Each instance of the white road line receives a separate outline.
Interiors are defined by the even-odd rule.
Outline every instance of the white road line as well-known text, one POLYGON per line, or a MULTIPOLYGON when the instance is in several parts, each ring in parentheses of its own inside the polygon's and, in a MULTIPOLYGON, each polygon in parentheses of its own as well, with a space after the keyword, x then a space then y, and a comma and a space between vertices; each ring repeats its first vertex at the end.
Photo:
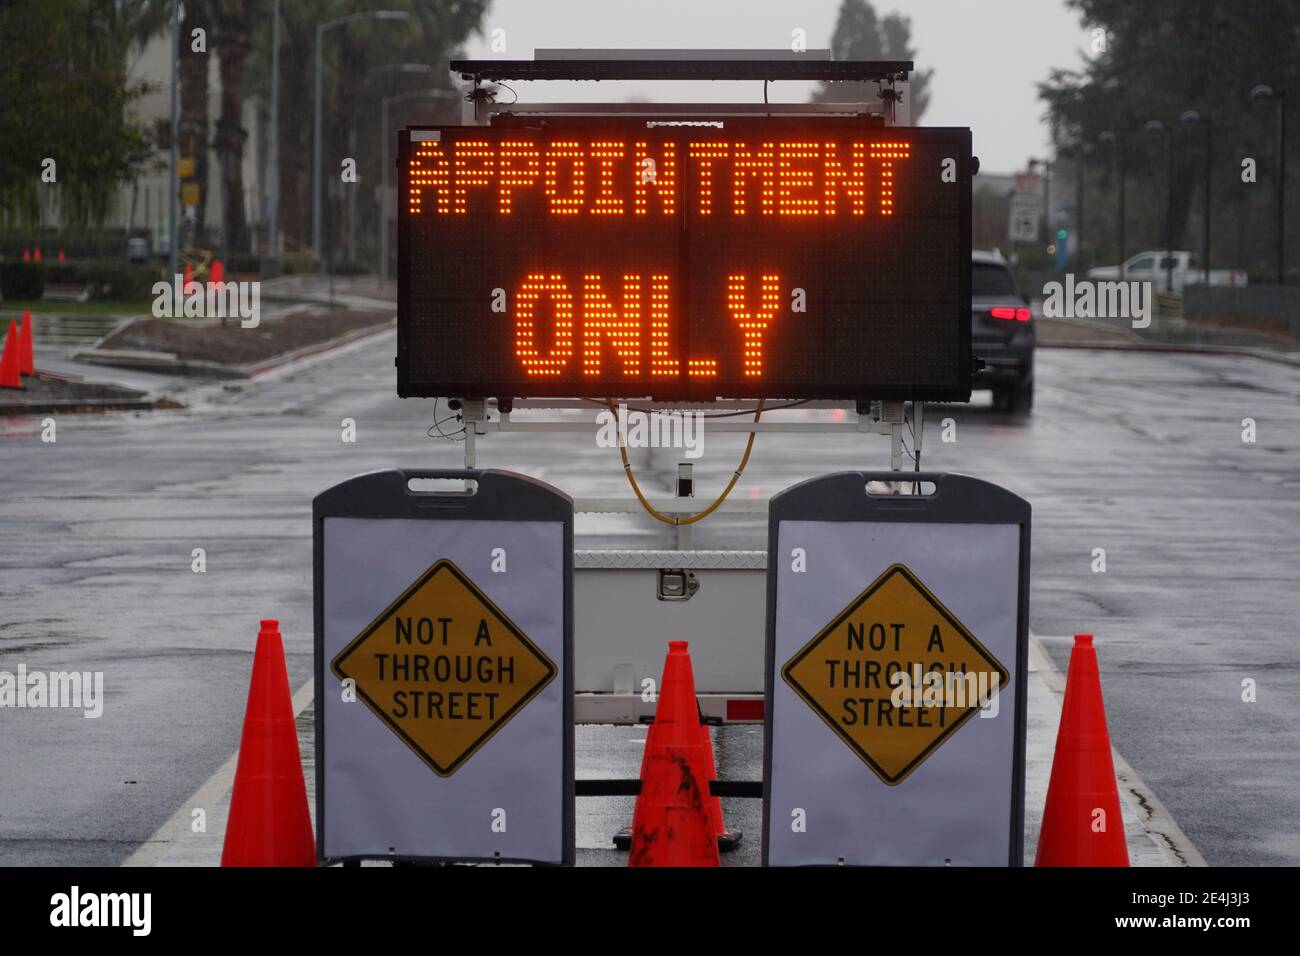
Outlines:
MULTIPOLYGON (((161 827, 121 865, 127 867, 145 867, 156 866, 175 843, 190 832, 193 807, 211 808, 216 805, 232 787, 237 766, 238 754, 237 748, 229 759, 200 786, 161 827)), ((314 698, 313 681, 309 679, 292 697, 293 716, 298 717, 314 698)))
MULTIPOLYGON (((1154 792, 1112 744, 1112 757, 1121 793, 1144 827, 1163 848, 1184 866, 1203 867, 1208 865, 1205 859, 1154 792)), ((1065 678, 1057 668, 1037 635, 1030 634, 1030 657, 1034 667, 1042 672, 1043 679, 1051 691, 1059 697, 1064 697, 1065 678)))

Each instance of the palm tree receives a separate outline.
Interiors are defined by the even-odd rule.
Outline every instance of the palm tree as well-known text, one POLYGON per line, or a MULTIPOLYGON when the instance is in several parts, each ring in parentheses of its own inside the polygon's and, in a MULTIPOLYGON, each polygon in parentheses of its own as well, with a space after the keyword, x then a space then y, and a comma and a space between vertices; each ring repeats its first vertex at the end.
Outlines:
POLYGON ((209 53, 194 50, 193 30, 200 28, 211 33, 212 16, 210 0, 184 0, 184 26, 181 38, 178 69, 180 82, 180 156, 192 158, 194 165, 194 178, 198 184, 199 200, 196 209, 192 241, 197 245, 207 245, 206 219, 209 175, 208 170, 209 146, 209 53))
MULTIPOLYGON (((211 25, 210 0, 187 0, 183 5, 184 18, 181 29, 178 69, 180 90, 178 155, 193 160, 194 175, 199 191, 192 242, 201 245, 206 242, 206 219, 208 172, 209 94, 209 66, 206 40, 202 50, 195 50, 194 29, 203 29, 206 37, 211 25)), ((170 33, 173 0, 136 0, 128 7, 136 42, 142 46, 158 35, 170 33)))
MULTIPOLYGON (((445 63, 450 53, 478 26, 490 0, 320 0, 316 2, 283 2, 281 10, 281 104, 291 104, 280 112, 280 155, 281 233, 291 240, 305 236, 311 134, 310 90, 316 23, 360 9, 382 8, 410 10, 414 19, 410 27, 372 26, 361 22, 330 41, 323 58, 329 107, 325 129, 327 169, 339 170, 335 156, 345 155, 349 129, 360 123, 375 124, 374 96, 357 96, 370 63, 404 60, 445 63)), ((221 173, 226 249, 241 252, 249 249, 249 233, 243 195, 242 156, 248 137, 241 120, 244 98, 269 86, 271 0, 201 0, 213 23, 211 46, 218 56, 222 90, 214 144, 221 173)), ((339 224, 342 216, 330 217, 339 224)))
POLYGON ((210 0, 221 81, 221 100, 214 144, 220 169, 223 210, 223 244, 228 254, 249 252, 249 235, 244 203, 243 154, 247 135, 242 122, 245 64, 252 46, 251 38, 254 21, 259 22, 267 13, 263 0, 210 0))

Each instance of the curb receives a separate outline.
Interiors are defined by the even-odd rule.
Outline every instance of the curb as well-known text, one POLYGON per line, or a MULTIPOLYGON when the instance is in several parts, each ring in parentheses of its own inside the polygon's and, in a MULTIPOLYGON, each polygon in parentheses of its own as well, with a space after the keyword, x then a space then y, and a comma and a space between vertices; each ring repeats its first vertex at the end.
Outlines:
MULTIPOLYGON (((1104 331, 1112 335, 1119 336, 1123 341, 1139 343, 1143 341, 1141 337, 1130 328, 1119 326, 1101 326, 1094 320, 1059 317, 1047 317, 1035 312, 1034 322, 1040 328, 1045 324, 1068 327, 1088 329, 1093 332, 1104 331)), ((1085 339, 1080 342, 1099 341, 1108 341, 1104 339, 1097 340, 1085 339)))
MULTIPOLYGON (((25 390, 0 390, 0 417, 47 414, 56 412, 81 413, 152 410, 158 407, 165 399, 142 389, 129 387, 115 383, 86 382, 84 377, 49 371, 37 367, 35 377, 74 386, 83 384, 109 390, 109 395, 70 397, 45 396, 35 401, 21 401, 27 394, 25 390)), ((176 403, 171 407, 183 407, 176 403)))
POLYGON ((1037 342, 1037 348, 1048 348, 1113 351, 1135 351, 1215 355, 1251 358, 1300 369, 1300 357, 1294 358, 1289 356, 1241 346, 1209 346, 1186 344, 1156 343, 1144 342, 1136 343, 1072 342, 1037 342))
MULTIPOLYGON (((1133 812, 1152 841, 1176 861, 1176 865, 1186 867, 1204 867, 1209 864, 1163 803, 1127 761, 1112 741, 1112 758, 1121 797, 1133 812)), ((1059 698, 1063 698, 1066 680, 1065 676, 1056 666, 1038 634, 1030 633, 1030 657, 1049 689, 1059 698)))
POLYGON ((203 361, 182 361, 172 353, 137 350, 123 350, 93 348, 75 353, 72 360, 86 364, 135 370, 218 379, 235 379, 248 377, 238 367, 203 361))
POLYGON ((395 317, 388 321, 359 329, 339 337, 276 356, 261 363, 241 366, 241 377, 252 379, 299 361, 328 353, 374 335, 389 331, 397 326, 395 317))
POLYGON ((361 294, 345 293, 337 293, 332 300, 327 294, 318 296, 279 294, 262 294, 262 301, 285 305, 295 305, 372 310, 378 311, 382 307, 396 308, 396 301, 361 294))
POLYGON ((338 337, 310 345, 257 362, 240 365, 229 365, 206 361, 184 361, 177 359, 173 353, 92 348, 75 354, 73 360, 88 364, 190 376, 219 380, 245 380, 257 378, 266 373, 304 359, 324 354, 376 334, 389 331, 395 326, 395 319, 358 329, 338 337))
POLYGON ((0 404, 0 416, 32 415, 62 412, 69 413, 86 413, 99 412, 156 410, 158 400, 150 397, 140 399, 90 399, 58 401, 20 405, 12 405, 0 404))

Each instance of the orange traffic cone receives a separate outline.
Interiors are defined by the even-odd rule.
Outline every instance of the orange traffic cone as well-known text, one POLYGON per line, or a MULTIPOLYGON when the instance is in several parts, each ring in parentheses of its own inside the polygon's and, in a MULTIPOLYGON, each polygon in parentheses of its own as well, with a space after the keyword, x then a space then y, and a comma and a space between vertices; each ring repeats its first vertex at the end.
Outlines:
MULTIPOLYGON (((727 830, 720 797, 709 795, 707 803, 711 824, 721 852, 731 851, 738 845, 742 838, 741 830, 727 830)), ((705 780, 718 780, 709 727, 701 719, 699 728, 701 755, 703 759, 701 772, 705 780)))
POLYGON ((17 323, 12 319, 4 343, 3 350, 0 354, 0 387, 22 389, 20 373, 19 349, 17 323))
MULTIPOLYGON (((706 801, 711 823, 717 838, 719 853, 729 852, 737 848, 743 837, 742 831, 727 829, 720 798, 710 795, 706 801)), ((700 752, 701 762, 699 774, 705 781, 717 779, 717 775, 709 729, 701 717, 699 722, 700 732, 700 752)), ((615 848, 626 851, 631 847, 633 827, 624 827, 613 836, 615 848)), ((640 775, 642 781, 646 780, 649 755, 651 751, 649 734, 647 735, 640 775)))
POLYGON ((315 866, 315 849, 282 642, 277 620, 263 620, 258 636, 244 726, 222 856, 222 866, 315 866))
POLYGON ((716 830, 709 811, 709 780, 703 774, 705 760, 701 745, 698 711, 687 641, 670 641, 654 721, 647 737, 642 786, 635 805, 629 867, 680 866, 719 866, 716 830))
POLYGON ((224 280, 224 265, 222 261, 218 259, 213 261, 209 269, 208 281, 213 284, 222 283, 224 280))
POLYGON ((1078 634, 1071 655, 1055 753, 1036 856, 1035 866, 1129 866, 1126 839, 1104 710, 1096 652, 1091 634, 1078 634))
POLYGON ((19 330, 19 342, 18 361, 20 374, 34 375, 34 361, 31 312, 28 308, 24 313, 23 320, 19 330))

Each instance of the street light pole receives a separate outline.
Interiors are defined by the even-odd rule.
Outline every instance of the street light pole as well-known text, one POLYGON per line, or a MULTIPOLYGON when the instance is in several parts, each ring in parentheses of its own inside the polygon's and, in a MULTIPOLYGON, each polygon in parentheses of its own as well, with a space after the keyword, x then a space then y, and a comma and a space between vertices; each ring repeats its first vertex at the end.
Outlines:
POLYGON ((1160 120, 1150 120, 1144 125, 1147 132, 1160 132, 1164 134, 1166 141, 1167 165, 1167 195, 1165 225, 1165 244, 1166 292, 1172 292, 1172 273, 1173 265, 1172 246, 1173 242, 1172 231, 1173 179, 1174 169, 1172 129, 1160 120))
POLYGON ((1053 232, 1051 223, 1050 204, 1050 160, 1042 160, 1030 157, 1027 164, 1031 171, 1040 166, 1044 169, 1044 201, 1042 215, 1043 234, 1045 240, 1049 243, 1053 241, 1053 232))
MULTIPOLYGON (((386 111, 387 105, 394 97, 390 96, 381 98, 381 114, 383 114, 381 125, 380 175, 379 180, 378 241, 379 266, 376 271, 376 280, 381 281, 386 278, 386 246, 387 236, 386 221, 387 145, 388 131, 386 111)), ((408 73, 431 74, 435 71, 431 65, 421 63, 399 62, 374 66, 368 72, 368 76, 391 73, 408 73)), ((414 91, 414 95, 434 95, 437 91, 422 90, 414 91)), ((410 98, 400 94, 396 94, 400 98, 410 98)))
POLYGON ((1115 160, 1118 182, 1118 237, 1119 277, 1122 281, 1125 277, 1126 245, 1125 241, 1126 199, 1126 159, 1124 147, 1124 135, 1108 129, 1098 134, 1098 142, 1111 144, 1115 150, 1115 160))
POLYGON ((169 182, 169 282, 178 272, 177 209, 178 197, 179 123, 179 0, 171 0, 171 11, 172 49, 171 54, 171 140, 169 182))
POLYGON ((1187 110, 1180 117, 1180 121, 1187 126, 1203 124, 1205 128, 1205 171, 1204 194, 1203 235, 1203 280, 1205 285, 1209 286, 1211 245, 1211 192, 1213 140, 1212 133, 1212 119, 1208 116, 1203 116, 1194 110, 1187 110))
POLYGON ((388 277, 389 247, 389 232, 386 212, 390 166, 388 149, 390 136, 389 127, 390 108, 393 103, 422 97, 439 98, 458 98, 459 94, 454 91, 430 89, 411 91, 384 97, 381 102, 381 162, 379 224, 379 261, 376 275, 379 280, 386 281, 388 277))
POLYGON ((1126 167, 1127 161, 1126 144, 1122 133, 1118 143, 1119 185, 1119 233, 1118 237, 1119 247, 1120 277, 1122 281, 1125 277, 1126 247, 1126 167))
POLYGON ((1054 231, 1052 226, 1051 205, 1051 160, 1031 160, 1031 168, 1035 163, 1042 166, 1044 173, 1043 181, 1044 185, 1043 226, 1044 237, 1050 244, 1053 240, 1054 231))
POLYGON ((1280 286, 1285 284, 1285 169, 1286 165, 1285 148, 1286 128, 1285 91, 1273 89, 1266 85, 1256 85, 1249 94, 1251 100, 1270 99, 1276 100, 1278 104, 1278 139, 1276 152, 1278 169, 1277 190, 1277 281, 1280 286))
POLYGON ((322 203, 321 156, 322 139, 321 120, 322 81, 321 47, 325 24, 318 24, 315 33, 314 60, 314 111, 313 134, 313 179, 312 254, 313 260, 319 262, 321 258, 322 225, 321 218, 322 203))
POLYGON ((313 179, 313 260, 321 263, 322 234, 322 189, 323 185, 321 164, 322 142, 322 45, 325 32, 335 27, 360 20, 409 20, 411 15, 408 11, 378 10, 345 15, 331 20, 319 22, 315 29, 314 68, 313 179))
MULTIPOLYGON (((355 183, 347 191, 347 236, 346 241, 347 257, 350 264, 356 262, 355 242, 356 238, 356 197, 357 189, 355 183)), ((348 135, 348 147, 349 155, 356 157, 356 126, 354 122, 349 128, 348 135)))
POLYGON ((1076 192, 1076 219, 1074 233, 1076 248, 1075 261, 1077 270, 1081 272, 1086 269, 1083 240, 1085 188, 1086 182, 1086 159, 1088 151, 1092 149, 1092 144, 1088 142, 1082 142, 1078 144, 1076 156, 1077 175, 1076 192))
POLYGON ((1204 273, 1204 282, 1208 287, 1210 279, 1211 255, 1212 177, 1213 141, 1213 124, 1211 119, 1206 117, 1206 174, 1204 204, 1204 237, 1203 241, 1204 273))
POLYGON ((1054 231, 1051 210, 1051 160, 1044 160, 1044 203, 1045 233, 1049 241, 1053 241, 1054 231))
POLYGON ((273 7, 271 85, 270 150, 270 198, 268 244, 269 259, 278 263, 279 257, 279 208, 280 186, 279 159, 279 64, 280 30, 280 0, 275 0, 273 7))
POLYGON ((381 102, 381 148, 380 195, 378 217, 378 250, 379 260, 376 272, 377 281, 382 282, 387 281, 388 249, 387 199, 388 165, 387 152, 389 117, 389 107, 393 97, 384 97, 381 102))

